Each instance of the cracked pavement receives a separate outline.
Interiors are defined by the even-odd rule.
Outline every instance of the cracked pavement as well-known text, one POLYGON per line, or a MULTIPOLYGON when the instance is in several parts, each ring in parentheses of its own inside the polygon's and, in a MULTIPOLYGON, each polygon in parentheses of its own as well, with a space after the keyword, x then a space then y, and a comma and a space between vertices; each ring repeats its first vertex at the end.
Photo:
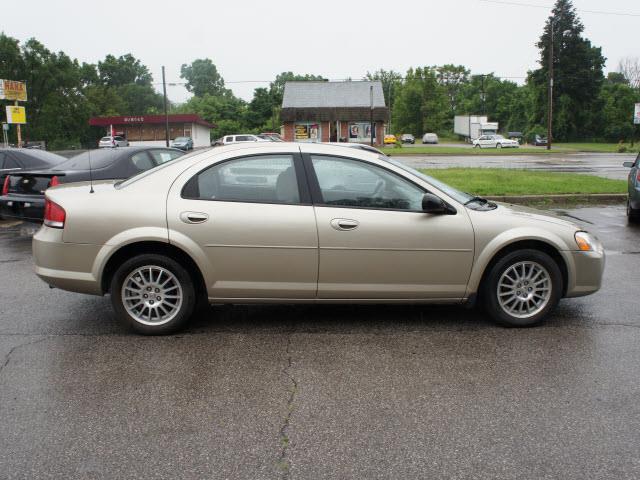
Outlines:
POLYGON ((477 478, 568 479, 601 478, 631 479, 640 477, 640 296, 640 227, 627 225, 622 206, 568 210, 602 238, 608 253, 603 290, 593 296, 562 301, 555 315, 542 328, 505 329, 494 326, 479 312, 456 307, 382 306, 215 306, 181 334, 167 337, 139 337, 126 332, 114 320, 108 300, 50 289, 32 274, 29 229, 23 225, 0 224, 0 478, 232 478, 273 479, 477 478))

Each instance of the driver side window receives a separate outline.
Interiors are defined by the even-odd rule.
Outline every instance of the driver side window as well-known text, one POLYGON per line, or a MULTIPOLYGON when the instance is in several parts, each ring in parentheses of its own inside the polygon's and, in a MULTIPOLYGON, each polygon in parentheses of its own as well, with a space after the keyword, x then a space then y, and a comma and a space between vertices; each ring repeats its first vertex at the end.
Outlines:
POLYGON ((422 199, 425 192, 421 188, 382 168, 362 161, 333 157, 312 155, 311 159, 318 181, 323 204, 330 206, 418 211, 422 211, 422 199))

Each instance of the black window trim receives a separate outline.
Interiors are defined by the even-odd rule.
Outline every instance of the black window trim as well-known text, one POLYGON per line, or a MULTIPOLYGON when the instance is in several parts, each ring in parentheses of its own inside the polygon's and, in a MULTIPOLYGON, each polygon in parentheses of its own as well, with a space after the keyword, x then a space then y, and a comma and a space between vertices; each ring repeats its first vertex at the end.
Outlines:
POLYGON ((235 203, 257 204, 280 205, 305 206, 313 206, 310 190, 304 169, 303 162, 300 152, 290 152, 278 152, 256 153, 234 157, 210 164, 201 169, 187 180, 182 187, 180 194, 182 199, 204 201, 235 203), (292 156, 294 169, 296 176, 300 201, 295 203, 291 202, 280 202, 258 201, 218 199, 213 199, 185 196, 185 190, 191 181, 203 172, 211 168, 233 161, 255 157, 278 156, 285 156, 292 156))
MULTIPOLYGON (((384 166, 362 159, 340 155, 321 153, 302 153, 304 167, 308 177, 311 196, 314 206, 319 206, 331 208, 356 209, 395 212, 415 213, 426 214, 423 210, 400 209, 379 207, 354 206, 327 204, 324 202, 319 184, 312 161, 312 156, 330 157, 358 162, 377 167, 382 169, 394 176, 399 178, 423 191, 423 193, 433 193, 433 192, 414 181, 384 166)), ((443 200, 447 206, 451 209, 451 215, 457 214, 457 209, 448 202, 443 200)))

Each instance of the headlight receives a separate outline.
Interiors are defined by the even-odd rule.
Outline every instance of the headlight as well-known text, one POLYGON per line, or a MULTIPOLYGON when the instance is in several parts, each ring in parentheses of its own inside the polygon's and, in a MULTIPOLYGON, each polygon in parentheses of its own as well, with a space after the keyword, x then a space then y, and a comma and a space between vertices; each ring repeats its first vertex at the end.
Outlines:
POLYGON ((580 251, 602 251, 602 246, 596 237, 584 231, 579 231, 575 233, 575 240, 580 251))

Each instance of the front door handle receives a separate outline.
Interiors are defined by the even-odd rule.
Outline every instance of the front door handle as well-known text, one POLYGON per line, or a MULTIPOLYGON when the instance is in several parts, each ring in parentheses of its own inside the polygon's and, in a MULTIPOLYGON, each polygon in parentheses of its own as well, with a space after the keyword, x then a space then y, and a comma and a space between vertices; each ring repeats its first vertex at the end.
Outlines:
POLYGON ((194 212, 188 211, 180 213, 180 218, 184 223, 193 224, 197 224, 206 222, 210 216, 208 214, 200 212, 194 212))
POLYGON ((330 223, 333 228, 340 231, 348 231, 356 229, 359 225, 358 221, 350 219, 338 218, 334 218, 336 219, 332 219, 330 223))

